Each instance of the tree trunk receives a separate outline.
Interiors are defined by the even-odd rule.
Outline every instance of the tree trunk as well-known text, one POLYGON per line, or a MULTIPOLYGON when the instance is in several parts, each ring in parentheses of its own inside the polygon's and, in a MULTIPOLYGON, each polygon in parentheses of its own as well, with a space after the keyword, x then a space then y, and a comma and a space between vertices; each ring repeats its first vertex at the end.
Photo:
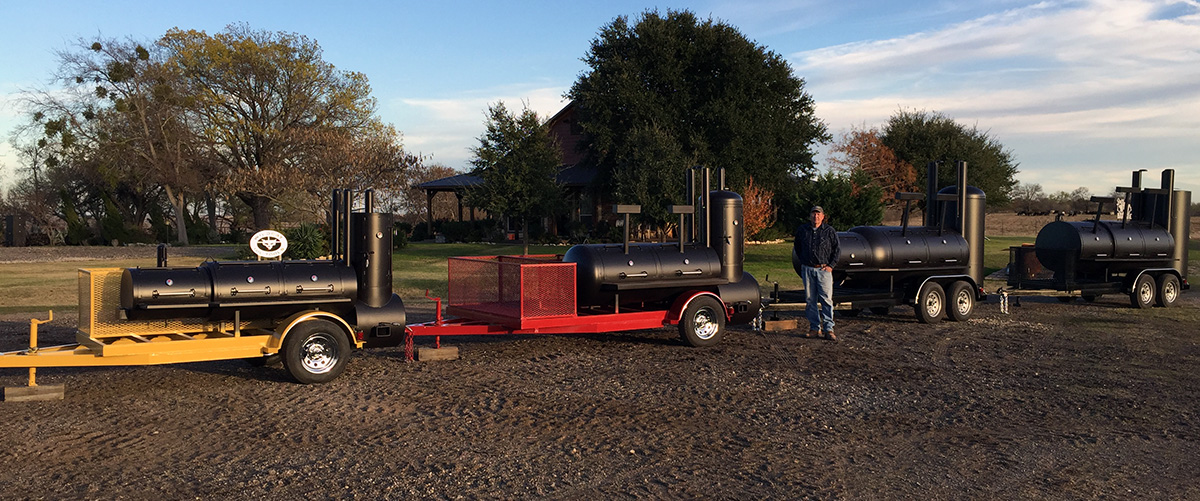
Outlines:
POLYGON ((521 217, 522 225, 521 227, 523 235, 523 255, 529 255, 529 236, 528 217, 521 217))
POLYGON ((207 193, 206 198, 209 226, 209 231, 210 242, 214 243, 219 242, 219 230, 217 225, 216 200, 212 193, 207 193))
POLYGON ((186 227, 186 203, 182 192, 176 195, 170 185, 164 185, 166 194, 175 214, 177 231, 177 236, 178 244, 186 247, 189 243, 186 227))
POLYGON ((247 192, 238 192, 237 196, 252 209, 254 226, 256 231, 270 229, 270 212, 271 204, 269 198, 258 194, 247 192))

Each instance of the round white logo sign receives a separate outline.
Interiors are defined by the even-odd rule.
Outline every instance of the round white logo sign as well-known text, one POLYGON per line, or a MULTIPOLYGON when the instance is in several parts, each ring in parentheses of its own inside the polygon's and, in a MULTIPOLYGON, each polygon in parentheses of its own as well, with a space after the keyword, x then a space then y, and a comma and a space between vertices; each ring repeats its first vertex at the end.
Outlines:
POLYGON ((272 230, 263 230, 258 232, 251 238, 250 243, 251 250, 257 255, 263 258, 277 258, 283 255, 288 246, 287 241, 285 236, 279 232, 272 230))

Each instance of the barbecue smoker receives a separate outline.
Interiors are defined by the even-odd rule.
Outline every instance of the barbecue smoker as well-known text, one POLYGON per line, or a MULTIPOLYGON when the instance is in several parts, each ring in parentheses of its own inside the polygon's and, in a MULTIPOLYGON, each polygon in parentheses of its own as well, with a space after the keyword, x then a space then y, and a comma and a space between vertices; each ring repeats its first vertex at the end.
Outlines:
MULTIPOLYGON (((981 287, 983 280, 983 250, 985 195, 980 189, 966 185, 966 162, 957 162, 957 185, 937 190, 937 163, 928 164, 927 193, 897 193, 895 198, 906 201, 901 226, 860 226, 838 233, 841 254, 838 266, 833 271, 834 284, 833 302, 852 316, 867 308, 878 314, 886 314, 894 305, 912 305, 919 320, 928 323, 939 322, 947 312, 952 320, 961 321, 970 317, 976 302, 986 297, 981 287), (909 221, 911 202, 926 199, 925 219, 922 226, 910 226, 909 221)), ((772 309, 794 309, 804 302, 804 291, 780 291, 776 289, 772 294, 772 309)), ((793 251, 793 267, 799 275, 801 266, 798 255, 793 251)))
POLYGON ((1128 293, 1132 307, 1143 308, 1153 305, 1172 306, 1182 291, 1190 288, 1187 278, 1188 271, 1189 211, 1192 192, 1174 189, 1174 169, 1162 171, 1160 188, 1143 188, 1141 170, 1133 172, 1131 187, 1116 187, 1117 193, 1123 193, 1124 207, 1121 220, 1100 220, 1106 206, 1116 207, 1115 197, 1091 197, 1097 204, 1096 217, 1090 221, 1069 222, 1060 220, 1047 224, 1039 231, 1034 246, 1011 246, 1008 285, 999 292, 1005 295, 1056 295, 1066 302, 1078 296, 1090 302, 1105 294, 1128 293))
POLYGON ((752 323, 761 309, 759 287, 753 276, 743 271, 743 200, 738 194, 724 189, 722 170, 718 190, 710 190, 710 170, 697 167, 687 171, 687 198, 697 201, 696 205, 672 206, 672 212, 680 216, 680 236, 677 243, 629 243, 629 215, 640 213, 640 205, 617 205, 613 210, 624 218, 624 242, 620 244, 589 244, 572 246, 563 256, 497 256, 449 258, 449 313, 457 318, 409 326, 410 335, 438 337, 454 335, 614 332, 677 325, 683 340, 694 347, 716 344, 723 337, 726 324, 752 323))
POLYGON ((373 213, 373 191, 363 193, 363 212, 353 212, 354 192, 335 189, 331 209, 333 255, 330 260, 207 262, 196 268, 167 268, 165 248, 161 248, 157 268, 91 269, 79 270, 79 344, 37 348, 36 321, 31 321, 30 350, 0 354, 0 367, 30 367, 30 389, 35 389, 34 372, 37 367, 144 365, 246 358, 264 363, 281 358, 287 370, 300 383, 318 383, 332 380, 344 370, 351 348, 395 346, 404 341, 405 307, 391 287, 391 214, 373 213))
POLYGON ((370 189, 364 193, 364 212, 354 213, 346 209, 354 201, 351 190, 335 190, 331 212, 333 216, 331 247, 333 255, 330 260, 207 262, 196 268, 171 268, 165 267, 124 269, 121 279, 121 312, 130 320, 192 318, 232 321, 235 317, 280 319, 311 309, 337 315, 364 332, 367 347, 397 345, 405 322, 405 310, 402 300, 392 292, 391 248, 392 244, 392 215, 373 212, 374 196, 370 189))

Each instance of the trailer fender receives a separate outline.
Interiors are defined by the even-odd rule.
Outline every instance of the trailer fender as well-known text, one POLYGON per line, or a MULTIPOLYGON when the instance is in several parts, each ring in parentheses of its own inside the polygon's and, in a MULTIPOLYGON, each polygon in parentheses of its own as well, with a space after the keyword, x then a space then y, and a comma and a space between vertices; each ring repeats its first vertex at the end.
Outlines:
POLYGON ((1127 293, 1131 293, 1134 285, 1141 276, 1146 274, 1150 274, 1156 277, 1163 274, 1170 274, 1175 276, 1180 282, 1182 284, 1184 283, 1183 279, 1179 272, 1173 268, 1150 268, 1142 270, 1135 275, 1127 275, 1123 283, 1123 288, 1122 292, 1127 293))
POLYGON ((670 325, 677 325, 687 307, 695 298, 706 295, 712 297, 725 306, 726 321, 730 318, 731 314, 728 306, 722 301, 718 295, 710 291, 695 291, 693 292, 685 293, 678 296, 668 312, 667 319, 670 325))
POLYGON ((349 341, 357 348, 362 348, 364 342, 358 339, 353 335, 354 329, 341 317, 332 313, 323 311, 309 311, 295 314, 287 318, 279 324, 284 327, 276 330, 268 344, 267 349, 271 350, 269 354, 277 353, 282 347, 284 337, 295 327, 303 322, 315 319, 324 319, 329 320, 342 327, 349 341))

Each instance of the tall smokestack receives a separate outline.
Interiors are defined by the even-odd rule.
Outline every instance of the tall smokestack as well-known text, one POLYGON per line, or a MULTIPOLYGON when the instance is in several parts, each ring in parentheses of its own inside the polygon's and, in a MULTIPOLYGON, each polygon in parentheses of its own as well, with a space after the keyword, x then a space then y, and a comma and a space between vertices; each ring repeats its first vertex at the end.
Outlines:
POLYGON ((936 200, 938 191, 938 181, 937 177, 938 173, 937 162, 929 162, 927 165, 927 195, 925 207, 923 225, 927 227, 937 226, 940 218, 938 216, 938 205, 936 200))

